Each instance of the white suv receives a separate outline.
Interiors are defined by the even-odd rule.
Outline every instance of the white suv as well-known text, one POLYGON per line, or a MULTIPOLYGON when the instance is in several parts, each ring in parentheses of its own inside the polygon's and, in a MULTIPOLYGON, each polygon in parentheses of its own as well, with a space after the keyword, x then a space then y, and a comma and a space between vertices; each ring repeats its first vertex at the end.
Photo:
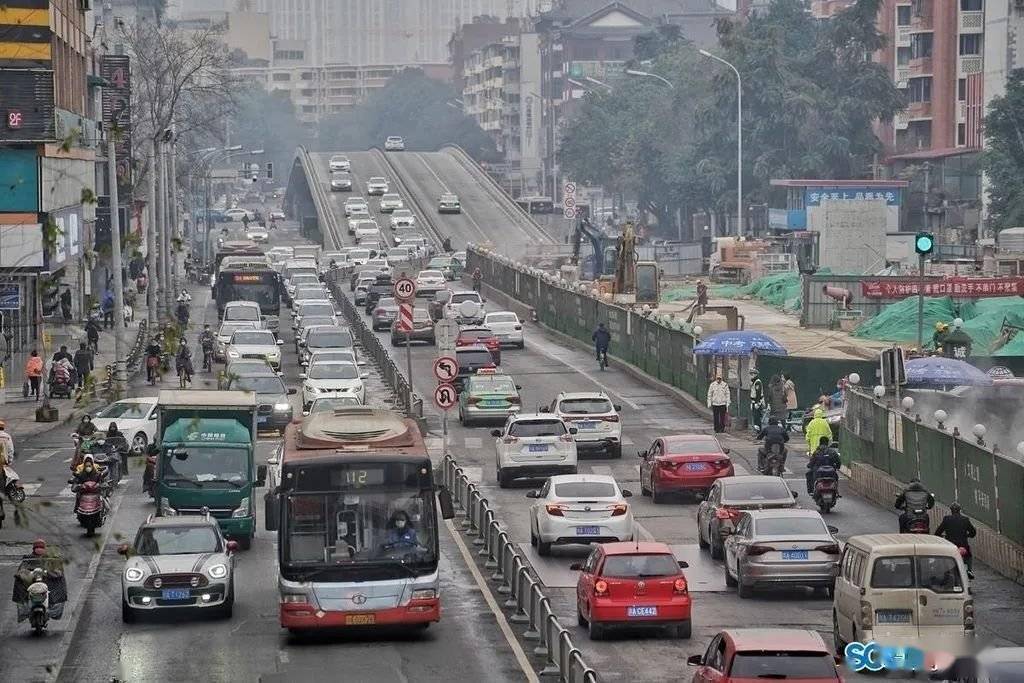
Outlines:
POLYGON ((614 458, 621 458, 622 452, 620 406, 612 403, 608 396, 602 392, 562 392, 553 400, 549 411, 576 429, 575 440, 578 449, 582 451, 600 451, 614 458))
POLYGON ((516 478, 538 478, 561 474, 576 474, 578 462, 576 444, 573 437, 576 431, 555 415, 542 413, 525 413, 510 416, 502 429, 495 429, 490 433, 495 437, 497 477, 500 488, 507 488, 516 478))

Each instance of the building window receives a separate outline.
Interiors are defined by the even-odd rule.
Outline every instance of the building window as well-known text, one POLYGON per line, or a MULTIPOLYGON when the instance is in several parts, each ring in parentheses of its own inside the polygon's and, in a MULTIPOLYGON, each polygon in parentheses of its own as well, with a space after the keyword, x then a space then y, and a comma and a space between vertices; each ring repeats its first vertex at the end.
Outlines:
POLYGON ((957 93, 957 97, 958 101, 966 101, 967 97, 966 93, 967 89, 967 79, 965 78, 958 79, 957 93))
POLYGON ((966 146, 966 123, 957 123, 957 146, 966 146))
POLYGON ((962 12, 977 11, 983 11, 984 0, 960 0, 960 8, 962 12))
POLYGON ((909 82, 908 97, 910 102, 931 102, 931 95, 932 77, 923 77, 921 78, 911 78, 909 82))
POLYGON ((910 48, 911 52, 911 59, 931 58, 932 54, 933 38, 933 33, 918 33, 912 35, 910 48))
POLYGON ((900 5, 896 7, 896 26, 909 26, 911 22, 911 5, 900 5))
POLYGON ((272 76, 272 80, 276 82, 286 82, 290 81, 290 73, 274 73, 272 76))
POLYGON ((980 55, 982 50, 982 34, 961 34, 959 37, 959 55, 980 55))
POLYGON ((896 56, 897 62, 897 66, 902 67, 907 66, 911 56, 911 47, 898 47, 896 56))
POLYGON ((301 76, 301 80, 313 80, 313 73, 311 72, 302 72, 300 78, 301 76))

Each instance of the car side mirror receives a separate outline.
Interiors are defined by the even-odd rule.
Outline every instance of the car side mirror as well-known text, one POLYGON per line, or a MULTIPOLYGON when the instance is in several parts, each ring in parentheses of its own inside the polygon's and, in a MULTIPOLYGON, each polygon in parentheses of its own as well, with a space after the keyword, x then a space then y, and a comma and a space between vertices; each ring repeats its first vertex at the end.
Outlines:
POLYGON ((515 387, 516 390, 520 390, 522 389, 521 385, 516 384, 515 387))
POLYGON ((723 453, 727 455, 731 452, 731 449, 727 447, 723 447, 723 453))
POLYGON ((830 533, 835 534, 839 532, 839 528, 833 525, 827 525, 827 528, 830 533))
POLYGON ((304 372, 298 374, 300 380, 301 379, 303 380, 307 379, 307 374, 304 372))
POLYGON ((360 378, 365 380, 369 378, 369 373, 360 373, 360 378))
POLYGON ((569 568, 573 571, 581 571, 583 568, 583 564, 578 562, 574 562, 576 563, 571 563, 569 568))
POLYGON ((538 411, 538 412, 543 413, 549 413, 550 411, 548 407, 540 407, 538 411))
POLYGON ((279 345, 279 346, 284 344, 284 341, 280 339, 278 339, 277 341, 276 339, 276 344, 279 345))
POLYGON ((616 412, 620 412, 622 409, 621 405, 617 404, 614 404, 613 407, 616 412))
POLYGON ((294 395, 298 392, 296 388, 288 388, 287 391, 287 395, 294 395))
POLYGON ((840 576, 840 567, 839 563, 834 563, 831 568, 830 572, 831 576, 836 578, 840 576))
POLYGON ((621 491, 621 495, 625 498, 632 497, 633 495, 632 491, 628 489, 622 489, 621 491))
POLYGON ((689 566, 688 562, 680 560, 677 563, 680 569, 685 569, 689 568, 689 566))
POLYGON ((230 555, 238 551, 239 546, 236 540, 228 540, 226 546, 227 550, 230 555))
POLYGON ((450 491, 446 488, 440 488, 437 495, 442 518, 446 520, 455 518, 455 509, 450 491))
POLYGON ((531 490, 531 491, 526 492, 525 497, 533 499, 539 498, 540 496, 539 490, 531 490))
POLYGON ((642 459, 644 459, 648 456, 648 451, 644 450, 642 450, 637 452, 637 456, 642 459))
POLYGON ((307 417, 310 415, 310 411, 302 411, 302 415, 305 417, 307 417))
POLYGON ((687 658, 687 666, 701 666, 703 663, 703 655, 698 654, 692 655, 687 658))
POLYGON ((792 496, 794 499, 798 498, 798 492, 794 491, 792 492, 792 496))
POLYGON ((261 487, 265 485, 266 478, 267 472, 267 465, 258 465, 257 468, 257 478, 256 485, 261 487))
POLYGON ((127 556, 129 551, 129 544, 120 544, 117 548, 117 553, 123 556, 127 556))
POLYGON ((569 428, 569 433, 572 435, 574 435, 578 433, 578 429, 574 427, 570 427, 572 428, 569 428))
POLYGON ((502 434, 501 430, 497 429, 493 429, 491 432, 491 436, 497 438, 501 438, 502 434))

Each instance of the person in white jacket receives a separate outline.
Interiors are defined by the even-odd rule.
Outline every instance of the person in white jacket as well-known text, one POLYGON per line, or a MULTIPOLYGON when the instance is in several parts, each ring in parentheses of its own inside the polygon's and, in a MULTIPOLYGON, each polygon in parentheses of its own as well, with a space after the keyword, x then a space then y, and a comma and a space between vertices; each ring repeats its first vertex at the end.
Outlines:
POLYGON ((727 383, 723 381, 721 374, 716 374, 715 381, 710 384, 708 388, 707 399, 707 405, 712 409, 714 429, 715 433, 721 433, 725 431, 726 416, 731 400, 730 389, 727 383))

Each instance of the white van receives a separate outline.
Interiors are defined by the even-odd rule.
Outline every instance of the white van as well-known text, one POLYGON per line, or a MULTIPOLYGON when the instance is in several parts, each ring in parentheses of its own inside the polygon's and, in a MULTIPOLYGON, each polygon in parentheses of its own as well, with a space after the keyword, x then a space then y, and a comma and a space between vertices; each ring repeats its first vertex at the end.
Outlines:
POLYGON ((974 606, 964 564, 958 548, 947 540, 931 535, 903 534, 880 534, 850 537, 838 564, 834 591, 833 624, 836 652, 843 652, 847 643, 875 641, 882 645, 915 646, 927 651, 943 650, 951 653, 965 647, 965 636, 974 636, 974 606))
POLYGON ((221 322, 252 322, 256 323, 259 329, 264 328, 264 321, 259 304, 255 302, 241 300, 229 302, 225 305, 221 322))

